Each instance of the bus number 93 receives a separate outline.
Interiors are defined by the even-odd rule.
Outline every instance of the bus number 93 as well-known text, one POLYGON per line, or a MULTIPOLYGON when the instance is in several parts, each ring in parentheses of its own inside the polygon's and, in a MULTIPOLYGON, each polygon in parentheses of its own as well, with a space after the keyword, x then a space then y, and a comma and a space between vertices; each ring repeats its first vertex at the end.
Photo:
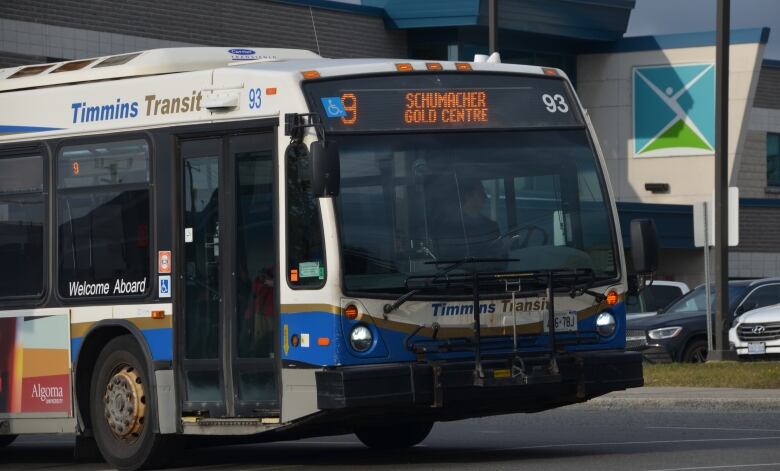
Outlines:
POLYGON ((565 100, 563 96, 559 94, 552 95, 548 94, 542 94, 542 100, 548 112, 553 113, 557 112, 566 113, 569 111, 569 107, 565 100))
POLYGON ((249 90, 249 109, 260 109, 262 100, 262 90, 259 88, 253 88, 249 90))

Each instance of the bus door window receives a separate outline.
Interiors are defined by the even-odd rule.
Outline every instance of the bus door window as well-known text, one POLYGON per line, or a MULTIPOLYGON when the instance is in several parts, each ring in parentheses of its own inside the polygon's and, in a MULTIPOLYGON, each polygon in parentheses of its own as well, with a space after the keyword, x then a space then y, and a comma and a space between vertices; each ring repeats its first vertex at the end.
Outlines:
POLYGON ((180 150, 182 158, 183 186, 182 198, 185 239, 184 247, 184 363, 186 371, 186 396, 188 401, 206 403, 212 403, 213 413, 223 413, 222 375, 218 363, 223 330, 220 324, 221 297, 220 290, 221 263, 220 222, 220 193, 222 142, 221 138, 181 141, 180 150))
POLYGON ((237 304, 239 339, 238 355, 242 358, 273 358, 274 286, 273 268, 275 263, 273 213, 274 204, 273 193, 273 170, 270 152, 253 152, 236 156, 238 185, 237 192, 237 251, 236 258, 238 267, 237 304))
POLYGON ((237 347, 233 356, 233 379, 238 395, 237 413, 257 414, 259 410, 275 410, 278 406, 277 372, 275 365, 276 316, 275 281, 274 272, 277 266, 274 212, 277 201, 274 194, 274 171, 272 133, 261 133, 229 137, 230 156, 235 164, 234 182, 235 232, 235 248, 236 276, 233 338, 237 347))
MULTIPOLYGON (((219 159, 217 155, 187 158, 184 164, 185 196, 184 220, 186 228, 191 228, 193 236, 192 242, 185 244, 186 260, 185 272, 186 278, 185 300, 186 306, 186 336, 185 347, 186 357, 192 359, 217 358, 219 346, 219 208, 219 159)), ((185 148, 196 143, 185 142, 181 147, 185 148)))

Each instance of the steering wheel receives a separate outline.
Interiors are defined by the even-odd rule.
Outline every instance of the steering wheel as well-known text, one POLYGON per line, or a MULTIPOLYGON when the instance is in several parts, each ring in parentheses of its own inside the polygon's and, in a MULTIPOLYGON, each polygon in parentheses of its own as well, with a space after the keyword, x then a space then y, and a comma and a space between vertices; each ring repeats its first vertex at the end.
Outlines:
POLYGON ((527 247, 534 233, 539 232, 542 237, 542 243, 539 245, 547 245, 549 238, 548 233, 540 226, 533 224, 529 224, 509 231, 501 237, 504 238, 509 238, 509 249, 516 249, 527 247))

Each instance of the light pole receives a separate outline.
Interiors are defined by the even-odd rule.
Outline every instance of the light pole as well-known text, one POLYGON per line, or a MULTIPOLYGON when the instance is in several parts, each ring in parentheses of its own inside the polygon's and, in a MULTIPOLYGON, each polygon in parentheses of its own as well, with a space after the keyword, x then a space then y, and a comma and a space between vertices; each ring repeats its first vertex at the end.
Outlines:
POLYGON ((489 39, 489 54, 491 54, 498 51, 498 19, 497 0, 489 0, 488 5, 488 17, 489 39))
POLYGON ((728 176, 728 125, 730 14, 730 0, 718 0, 717 7, 716 72, 716 142, 715 165, 715 253, 716 281, 716 313, 714 333, 715 346, 714 351, 709 352, 708 361, 718 361, 735 359, 735 355, 730 351, 728 343, 729 303, 728 286, 728 176))

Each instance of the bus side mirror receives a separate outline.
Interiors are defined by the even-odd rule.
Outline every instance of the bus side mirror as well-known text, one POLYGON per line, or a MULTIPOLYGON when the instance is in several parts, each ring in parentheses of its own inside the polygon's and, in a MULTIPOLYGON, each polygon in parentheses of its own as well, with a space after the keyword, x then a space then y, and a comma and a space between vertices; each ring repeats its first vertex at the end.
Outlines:
POLYGON ((310 147, 311 171, 311 190, 316 197, 335 196, 339 195, 340 183, 340 165, 337 145, 332 141, 321 140, 312 143, 310 147))
MULTIPOLYGON (((630 231, 631 235, 631 252, 634 270, 639 276, 650 274, 656 271, 658 267, 658 243, 656 227, 653 221, 648 219, 638 219, 631 221, 630 231)), ((638 285, 637 288, 642 288, 638 285)))

